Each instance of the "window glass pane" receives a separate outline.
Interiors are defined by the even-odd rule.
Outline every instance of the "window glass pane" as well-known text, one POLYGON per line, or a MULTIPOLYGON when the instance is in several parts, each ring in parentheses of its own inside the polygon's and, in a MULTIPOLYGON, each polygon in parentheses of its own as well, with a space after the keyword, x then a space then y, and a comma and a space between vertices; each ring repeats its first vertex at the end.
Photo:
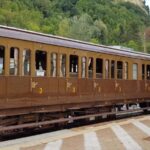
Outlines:
POLYGON ((4 73, 4 66, 5 60, 4 62, 5 57, 4 59, 5 55, 5 48, 2 46, 0 46, 0 75, 3 75, 4 73))
POLYGON ((123 75, 123 63, 120 61, 118 61, 117 64, 117 79, 122 79, 123 78, 122 73, 123 75))
POLYGON ((78 77, 78 56, 74 55, 70 55, 70 77, 78 77))
POLYGON ((93 58, 89 58, 88 65, 88 76, 89 78, 93 78, 93 58))
POLYGON ((147 80, 150 80, 150 65, 147 65, 147 80))
POLYGON ((36 58, 36 76, 45 76, 46 74, 46 70, 47 66, 46 61, 47 63, 46 59, 47 57, 47 53, 41 50, 37 50, 36 53, 35 60, 36 58))
POLYGON ((18 75, 18 62, 19 58, 18 60, 19 56, 19 50, 16 48, 12 47, 10 50, 10 75, 18 75))
POLYGON ((86 77, 86 57, 82 57, 81 68, 81 77, 84 78, 86 77))
POLYGON ((124 67, 125 65, 124 74, 124 79, 128 79, 128 62, 125 62, 124 67))
POLYGON ((66 55, 64 54, 60 54, 60 77, 65 77, 66 75, 66 55))
POLYGON ((103 68, 103 60, 98 58, 96 60, 96 78, 102 78, 103 68))
POLYGON ((30 50, 23 50, 23 60, 22 73, 24 75, 29 75, 30 73, 30 50))
POLYGON ((105 63, 105 78, 108 79, 109 77, 109 60, 106 60, 105 63))
POLYGON ((51 75, 52 77, 56 77, 57 75, 57 54, 56 53, 52 53, 51 56, 51 75))
POLYGON ((111 78, 114 79, 115 77, 115 61, 113 59, 111 62, 111 78))
POLYGON ((137 80, 138 76, 138 65, 137 64, 133 64, 133 80, 137 80))
POLYGON ((144 81, 145 77, 145 64, 142 64, 142 78, 144 81))

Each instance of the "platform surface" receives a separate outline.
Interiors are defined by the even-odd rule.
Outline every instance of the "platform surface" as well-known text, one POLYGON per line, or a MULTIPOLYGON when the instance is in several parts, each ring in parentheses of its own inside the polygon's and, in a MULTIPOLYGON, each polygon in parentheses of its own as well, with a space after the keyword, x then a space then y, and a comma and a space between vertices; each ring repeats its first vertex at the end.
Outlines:
POLYGON ((58 131, 30 137, 13 140, 4 142, 0 142, 0 150, 150 150, 150 115, 146 115, 148 116, 143 116, 125 119, 114 121, 102 123, 76 128, 73 129, 63 130, 58 131))

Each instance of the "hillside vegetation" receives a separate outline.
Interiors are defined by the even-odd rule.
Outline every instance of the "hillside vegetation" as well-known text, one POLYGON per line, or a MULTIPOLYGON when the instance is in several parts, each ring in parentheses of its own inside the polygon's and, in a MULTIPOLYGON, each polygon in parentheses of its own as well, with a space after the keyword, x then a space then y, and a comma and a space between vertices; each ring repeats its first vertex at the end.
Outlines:
POLYGON ((0 0, 0 24, 5 25, 17 27, 50 34, 58 35, 71 38, 97 43, 108 45, 120 45, 130 47, 136 50, 143 51, 144 30, 150 26, 150 18, 149 11, 148 7, 143 4, 143 6, 136 5, 132 3, 120 1, 121 2, 116 2, 116 0, 0 0))

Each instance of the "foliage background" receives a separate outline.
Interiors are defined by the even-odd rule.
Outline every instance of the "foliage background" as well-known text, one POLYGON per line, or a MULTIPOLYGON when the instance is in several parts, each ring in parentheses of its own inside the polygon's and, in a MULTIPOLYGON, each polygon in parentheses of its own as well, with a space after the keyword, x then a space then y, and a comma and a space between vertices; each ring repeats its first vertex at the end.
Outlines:
POLYGON ((101 44, 110 45, 120 45, 133 48, 139 51, 143 51, 144 44, 149 52, 150 51, 149 38, 148 34, 150 30, 148 30, 150 23, 150 16, 149 9, 144 3, 140 6, 129 2, 125 2, 122 0, 59 0, 0 0, 0 24, 5 25, 12 26, 45 33, 63 36, 75 39, 87 41, 101 44))

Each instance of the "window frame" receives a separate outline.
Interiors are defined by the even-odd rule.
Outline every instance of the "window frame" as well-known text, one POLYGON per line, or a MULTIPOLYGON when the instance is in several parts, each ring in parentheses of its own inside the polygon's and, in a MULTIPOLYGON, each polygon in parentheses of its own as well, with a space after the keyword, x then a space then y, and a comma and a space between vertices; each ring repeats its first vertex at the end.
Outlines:
POLYGON ((111 60, 111 79, 115 79, 116 66, 116 61, 115 60, 111 60), (112 63, 113 62, 115 63, 112 63), (112 67, 112 65, 113 65, 113 66, 112 67))
POLYGON ((71 78, 78 78, 79 75, 79 58, 80 58, 79 55, 76 54, 71 54, 69 55, 69 77, 71 77, 71 78), (71 57, 74 57, 74 59, 76 59, 77 62, 74 63, 70 61, 73 61, 71 60, 71 57), (75 58, 76 57, 76 58, 75 58))
POLYGON ((46 77, 46 74, 47 74, 47 55, 48 55, 48 52, 47 51, 42 49, 42 50, 40 49, 35 50, 35 71, 36 71, 36 77, 46 77), (36 64, 37 62, 36 62, 37 60, 36 60, 36 52, 40 51, 39 52, 44 52, 46 56, 45 58, 46 60, 45 60, 45 71, 44 68, 43 68, 42 63, 41 64, 37 70, 37 64, 36 64), (41 72, 41 74, 37 75, 37 73, 40 73, 41 72), (45 73, 43 74, 43 72, 45 73), (38 72, 39 71, 39 72, 38 72))
POLYGON ((124 63, 124 79, 127 80, 128 80, 129 76, 129 70, 128 72, 129 66, 129 64, 126 60, 124 63))
POLYGON ((150 64, 146 64, 146 79, 149 80, 150 80, 150 64))
POLYGON ((138 64, 137 63, 133 63, 132 66, 132 79, 134 80, 138 80, 138 64), (134 67, 134 66, 136 66, 136 71, 134 67), (136 73, 136 74, 135 75, 135 73, 136 73))
POLYGON ((50 55, 50 76, 54 78, 58 76, 58 53, 56 52, 51 52, 50 55), (55 54, 56 58, 53 59, 52 55, 55 54), (52 64, 53 64, 54 61, 55 63, 54 68, 52 64), (54 75, 54 71, 55 69, 55 73, 54 75))
POLYGON ((1 69, 0 76, 3 76, 5 73, 5 62, 6 64, 5 57, 6 50, 5 46, 1 45, 0 46, 1 47, 2 47, 4 52, 4 56, 3 57, 0 57, 1 58, 2 58, 2 65, 1 69))
POLYGON ((94 58, 93 57, 89 57, 88 59, 88 78, 91 79, 92 79, 94 75, 93 76, 94 68, 94 58), (91 62, 89 62, 90 58, 91 60, 91 62), (92 69, 89 68, 91 67, 92 69), (91 65, 91 64, 92 64, 93 65, 91 65))
POLYGON ((82 56, 81 59, 81 78, 86 78, 86 77, 87 73, 86 75, 87 69, 87 57, 86 56, 82 56), (85 62, 83 62, 83 58, 85 58, 85 62), (83 72, 83 67, 84 69, 84 75, 83 72), (86 65, 85 66, 85 67, 82 66, 86 65))
POLYGON ((105 61, 105 79, 109 79, 110 77, 109 78, 110 70, 110 61, 111 60, 107 59, 105 61), (107 62, 107 63, 106 64, 106 62, 107 62))
POLYGON ((26 65, 29 65, 29 70, 28 74, 25 74, 24 69, 24 67, 22 67, 22 76, 30 76, 31 74, 31 56, 32 52, 31 54, 31 49, 25 48, 22 52, 22 58, 21 63, 22 61, 22 66, 24 66, 24 60, 23 62, 24 56, 24 51, 29 51, 30 54, 28 55, 30 55, 28 61, 29 59, 29 63, 26 65))
MULTIPOLYGON (((67 54, 64 53, 61 53, 59 54, 59 76, 60 78, 65 78, 67 74, 67 69, 66 68, 68 67, 66 65, 67 65, 67 54), (63 62, 63 61, 61 61, 62 59, 60 58, 61 57, 61 55, 63 56, 63 55, 65 55, 65 65, 64 66, 66 67, 64 69, 65 69, 65 74, 63 75, 63 73, 62 73, 62 63, 61 62, 63 62), (61 74, 62 74, 62 77, 61 74)), ((57 66, 57 63, 56 63, 56 66, 57 66)), ((57 59, 56 62, 57 62, 57 59)), ((57 57, 58 57, 58 56, 57 57)), ((57 58, 58 59, 58 58, 57 58)), ((56 70, 57 70, 57 69, 56 70)), ((57 71, 56 71, 57 72, 57 71)))
POLYGON ((142 64, 142 80, 145 80, 146 74, 146 68, 145 70, 146 64, 142 64))
MULTIPOLYGON (((20 61, 19 56, 20 58, 19 53, 20 55, 20 49, 18 47, 14 47, 13 46, 9 48, 10 51, 9 52, 10 56, 9 54, 9 75, 12 76, 18 76, 19 74, 19 70, 20 72, 19 67, 20 61), (17 55, 17 62, 15 65, 15 54, 14 54, 14 58, 14 63, 10 62, 12 61, 10 60, 13 59, 13 58, 12 58, 11 57, 11 49, 13 48, 15 50, 15 48, 18 52, 17 55), (14 73, 12 75, 11 73, 11 69, 14 69, 14 73), (13 64, 14 68, 11 68, 11 65, 13 64), (17 69, 17 73, 15 73, 15 69, 17 69), (17 64, 17 67, 16 65, 17 64)), ((14 51, 14 53, 16 52, 14 51)))
POLYGON ((103 64, 104 63, 102 58, 96 58, 95 60, 96 60, 96 77, 97 79, 102 79, 103 78, 103 64), (101 61, 99 62, 101 64, 101 66, 98 66, 97 62, 98 63, 98 61, 101 61), (97 67, 99 67, 100 69, 99 69, 99 72, 97 71, 98 69, 97 67), (101 67, 101 68, 100 67, 101 67))
POLYGON ((117 79, 122 80, 123 78, 123 61, 117 61, 116 74, 117 72, 117 79), (120 66, 122 66, 120 70, 119 65, 118 63, 122 63, 122 65, 120 66), (121 75, 121 76, 120 77, 120 75, 121 75))

